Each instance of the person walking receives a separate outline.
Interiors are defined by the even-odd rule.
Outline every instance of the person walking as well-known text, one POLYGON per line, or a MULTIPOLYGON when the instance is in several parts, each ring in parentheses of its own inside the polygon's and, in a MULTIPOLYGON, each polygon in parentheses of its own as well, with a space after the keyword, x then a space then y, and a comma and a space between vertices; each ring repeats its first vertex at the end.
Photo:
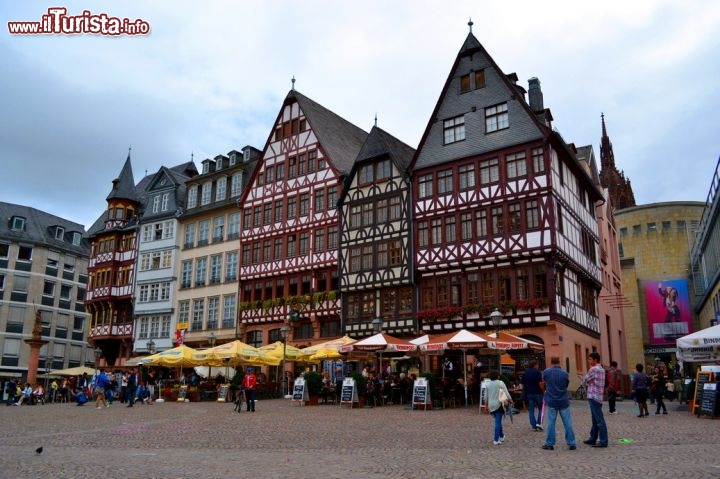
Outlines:
POLYGON ((494 418, 494 423, 493 444, 498 445, 503 444, 505 438, 502 426, 502 419, 505 413, 506 409, 512 407, 512 401, 511 396, 504 382, 499 379, 499 373, 496 371, 491 371, 488 376, 490 380, 487 385, 486 391, 488 403, 488 409, 494 418), (500 397, 504 394, 504 400, 500 397))
POLYGON ((130 372, 127 376, 126 397, 128 403, 127 407, 133 407, 134 402, 135 398, 137 384, 138 384, 137 380, 137 376, 135 368, 132 368, 130 372))
POLYGON ((542 374, 537 367, 538 363, 537 360, 531 360, 528 368, 524 373, 521 380, 524 395, 527 402, 528 413, 531 429, 538 431, 542 431, 542 413, 543 391, 541 383, 543 382, 542 374))
POLYGON ((95 379, 95 383, 93 389, 93 393, 96 399, 96 409, 102 409, 101 403, 107 409, 108 405, 105 394, 105 389, 110 385, 110 381, 104 371, 100 370, 98 374, 95 379))
POLYGON ((639 409, 639 415, 636 417, 642 418, 649 415, 647 403, 648 395, 648 379, 646 375, 643 371, 644 367, 640 362, 636 366, 636 372, 633 377, 632 384, 632 390, 639 409))
POLYGON ((242 381, 242 385, 246 398, 246 410, 251 412, 255 412, 255 394, 257 382, 257 378, 254 372, 254 367, 248 367, 242 381))
POLYGON ((565 440, 569 450, 576 450, 576 440, 573 427, 568 389, 569 383, 569 376, 567 372, 560 367, 560 357, 551 357, 551 366, 544 371, 542 377, 545 384, 545 391, 544 395, 545 407, 545 414, 547 418, 546 425, 547 429, 545 442, 541 448, 545 450, 554 450, 554 446, 556 441, 556 432, 555 432, 557 416, 559 415, 563 424, 565 431, 565 440))
POLYGON ((598 352, 593 352, 588 355, 588 360, 590 367, 587 373, 584 377, 584 380, 587 385, 587 394, 592 420, 592 426, 590 432, 590 437, 583 442, 594 447, 605 448, 608 446, 608 434, 602 408, 606 373, 600 362, 601 358, 598 352))
POLYGON ((617 362, 613 360, 610 364, 611 366, 607 372, 607 388, 606 386, 609 409, 609 414, 617 414, 616 405, 616 401, 620 387, 621 372, 617 368, 617 362))
POLYGON ((652 379, 652 385, 651 387, 656 405, 656 410, 655 415, 660 415, 662 410, 662 415, 667 415, 667 409, 664 400, 666 393, 666 383, 667 379, 664 373, 664 367, 658 365, 655 369, 652 379))

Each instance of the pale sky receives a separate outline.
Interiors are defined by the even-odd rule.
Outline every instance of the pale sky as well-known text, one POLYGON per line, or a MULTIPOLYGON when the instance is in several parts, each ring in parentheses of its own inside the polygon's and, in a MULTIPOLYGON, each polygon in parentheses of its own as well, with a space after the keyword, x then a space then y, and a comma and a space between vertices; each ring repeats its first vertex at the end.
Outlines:
POLYGON ((74 0, 63 2, 0 2, 0 163, 2 167, 0 201, 31 206, 89 227, 104 209, 106 197, 132 145, 132 163, 136 181, 164 166, 173 166, 194 158, 196 163, 250 144, 262 150, 294 75, 297 90, 368 132, 378 115, 378 126, 416 148, 472 19, 474 34, 505 73, 516 72, 523 86, 531 76, 540 78, 546 107, 554 113, 554 126, 568 143, 593 146, 599 162, 600 116, 604 112, 617 166, 631 179, 637 204, 682 200, 705 201, 720 151, 720 1, 516 1, 512 2, 376 0, 350 1, 118 1, 74 0), (151 34, 134 36, 68 35, 9 35, 7 21, 38 21, 53 6, 67 7, 70 16, 90 12, 147 21, 151 34))

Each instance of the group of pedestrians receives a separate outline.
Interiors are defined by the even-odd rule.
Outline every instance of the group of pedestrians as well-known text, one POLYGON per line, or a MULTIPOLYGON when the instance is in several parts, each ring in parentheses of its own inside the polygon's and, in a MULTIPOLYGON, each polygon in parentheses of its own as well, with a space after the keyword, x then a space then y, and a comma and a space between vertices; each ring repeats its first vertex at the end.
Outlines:
MULTIPOLYGON (((524 395, 527 400, 530 425, 533 430, 540 432, 544 430, 542 426, 542 410, 544 402, 544 414, 547 419, 545 440, 542 449, 547 450, 554 450, 556 442, 556 422, 559 415, 565 431, 565 441, 570 451, 577 448, 570 409, 569 378, 568 372, 560 367, 560 357, 551 357, 550 366, 541 373, 537 367, 537 361, 533 361, 525 372, 522 380, 524 395)), ((607 427, 602 409, 605 391, 612 400, 609 413, 615 414, 615 400, 620 387, 620 374, 617 368, 617 363, 613 361, 608 371, 602 366, 600 355, 595 351, 588 355, 589 368, 583 379, 587 387, 587 397, 591 415, 591 426, 588 437, 582 442, 595 448, 607 448, 609 443, 607 427)), ((489 411, 494 417, 493 444, 499 445, 506 441, 502 426, 502 420, 506 410, 512 406, 512 400, 505 384, 500 380, 497 371, 492 371, 489 375, 489 380, 486 391, 489 411)))

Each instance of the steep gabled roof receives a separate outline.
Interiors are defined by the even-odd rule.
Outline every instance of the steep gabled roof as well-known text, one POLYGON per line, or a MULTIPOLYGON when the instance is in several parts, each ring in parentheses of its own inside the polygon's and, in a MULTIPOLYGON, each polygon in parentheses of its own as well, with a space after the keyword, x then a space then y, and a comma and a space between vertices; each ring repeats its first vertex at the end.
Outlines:
POLYGON ((368 135, 358 155, 354 164, 345 181, 346 187, 343 188, 342 197, 346 194, 348 188, 360 165, 371 160, 387 156, 400 172, 405 172, 410 164, 415 153, 414 149, 400 140, 375 125, 368 135))
POLYGON ((135 185, 130 158, 130 154, 129 153, 119 176, 113 182, 113 188, 105 200, 120 199, 125 199, 135 201, 139 200, 136 194, 135 185))
POLYGON ((426 128, 412 164, 414 170, 437 165, 469 156, 481 154, 543 138, 550 134, 550 129, 541 122, 525 100, 523 88, 513 83, 510 77, 503 72, 473 34, 469 33, 457 55, 426 128), (507 102, 510 123, 510 127, 485 134, 485 108, 507 102), (444 144, 443 121, 463 115, 466 139, 449 144, 444 144), (485 85, 480 88, 475 88, 474 82, 469 90, 461 92, 460 77, 477 71, 484 71, 485 85))
POLYGON ((367 132, 354 125, 343 118, 295 90, 291 90, 288 94, 286 100, 295 99, 298 103, 305 116, 308 123, 329 157, 329 161, 341 174, 346 174, 350 171, 360 149, 367 136, 367 132))

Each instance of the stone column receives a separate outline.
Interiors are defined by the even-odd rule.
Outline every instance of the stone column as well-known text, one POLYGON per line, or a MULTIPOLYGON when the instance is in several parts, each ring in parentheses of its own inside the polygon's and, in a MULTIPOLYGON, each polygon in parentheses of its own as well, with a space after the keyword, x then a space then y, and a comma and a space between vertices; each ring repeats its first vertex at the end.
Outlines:
POLYGON ((34 386, 36 383, 37 372, 39 361, 40 350, 43 345, 49 342, 46 340, 42 340, 42 331, 41 314, 39 310, 36 311, 34 326, 32 333, 32 338, 23 340, 30 346, 30 353, 28 361, 28 365, 27 382, 34 386))

